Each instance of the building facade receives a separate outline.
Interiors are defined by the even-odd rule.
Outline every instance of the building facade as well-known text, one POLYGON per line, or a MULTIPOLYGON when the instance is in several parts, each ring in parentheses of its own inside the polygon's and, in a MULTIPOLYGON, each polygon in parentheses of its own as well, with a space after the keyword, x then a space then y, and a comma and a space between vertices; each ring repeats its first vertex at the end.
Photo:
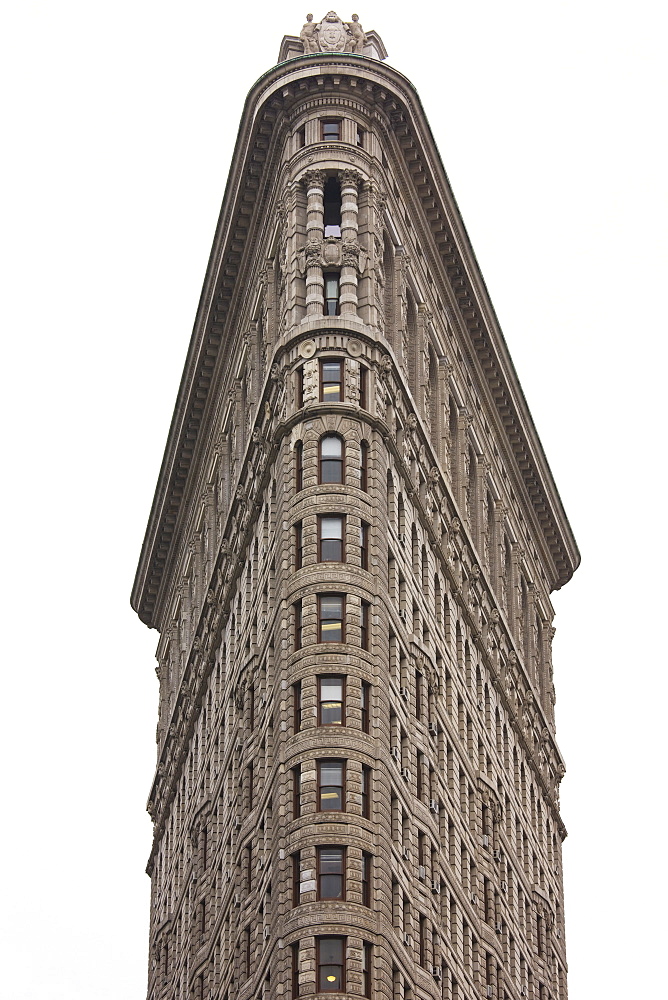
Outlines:
POLYGON ((283 40, 278 63, 255 84, 248 96, 133 592, 132 607, 158 633, 158 763, 149 803, 155 834, 148 867, 152 882, 148 1000, 240 1000, 329 996, 438 1000, 564 1000, 566 993, 559 788, 564 769, 554 736, 551 593, 569 580, 580 558, 419 101, 409 81, 386 64, 380 37, 332 13, 283 40))

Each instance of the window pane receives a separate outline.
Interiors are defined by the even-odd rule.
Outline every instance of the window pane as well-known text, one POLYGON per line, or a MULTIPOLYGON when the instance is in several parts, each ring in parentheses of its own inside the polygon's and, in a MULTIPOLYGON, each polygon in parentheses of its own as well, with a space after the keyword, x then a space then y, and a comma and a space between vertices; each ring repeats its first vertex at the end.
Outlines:
POLYGON ((323 458, 336 458, 340 459, 342 456, 342 443, 341 439, 335 436, 327 436, 321 440, 321 454, 323 458))
POLYGON ((326 701, 342 702, 343 683, 341 677, 323 677, 320 682, 321 684, 321 698, 326 701))
POLYGON ((340 938, 320 938, 319 942, 320 946, 320 960, 321 964, 330 964, 341 965, 343 962, 343 940, 340 938))
POLYGON ((320 777, 322 785, 342 785, 343 765, 341 761, 333 761, 320 764, 320 777))
POLYGON ((342 483, 342 462, 339 460, 324 460, 321 464, 321 482, 325 484, 330 483, 342 483))
POLYGON ((319 848, 320 870, 322 874, 343 874, 343 848, 332 847, 332 848, 319 848))

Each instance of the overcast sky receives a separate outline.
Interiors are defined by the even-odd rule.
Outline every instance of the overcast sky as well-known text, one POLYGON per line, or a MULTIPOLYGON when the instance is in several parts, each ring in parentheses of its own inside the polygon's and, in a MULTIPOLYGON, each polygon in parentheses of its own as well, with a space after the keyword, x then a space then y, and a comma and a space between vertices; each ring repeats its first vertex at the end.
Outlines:
MULTIPOLYGON (((129 597, 246 92, 274 64, 283 34, 299 34, 306 8, 266 1, 229 10, 222 1, 90 3, 19 0, 2 14, 2 245, 5 465, 4 511, 3 860, 0 997, 10 1000, 124 1000, 145 996, 149 881, 144 871, 152 834, 145 807, 154 769, 157 699, 154 655, 157 639, 130 611, 129 597)), ((419 91, 584 559, 573 581, 554 600, 558 740, 569 768, 562 786, 562 815, 570 833, 565 846, 566 918, 571 1000, 656 996, 666 989, 660 951, 665 941, 666 768, 665 537, 665 395, 666 156, 665 5, 584 0, 547 4, 477 0, 430 9, 389 2, 355 7, 365 28, 378 30, 395 65, 419 91)))

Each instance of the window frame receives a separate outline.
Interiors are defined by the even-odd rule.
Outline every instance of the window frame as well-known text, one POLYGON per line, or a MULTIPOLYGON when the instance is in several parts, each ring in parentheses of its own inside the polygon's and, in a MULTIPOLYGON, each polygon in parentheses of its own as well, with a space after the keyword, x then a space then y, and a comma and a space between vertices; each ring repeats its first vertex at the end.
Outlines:
POLYGON ((317 594, 317 634, 319 643, 342 643, 346 641, 345 617, 346 615, 346 594, 338 592, 327 592, 317 594), (322 613, 322 601, 326 598, 333 598, 335 597, 341 599, 341 617, 336 619, 324 619, 322 613), (340 639, 335 639, 325 636, 323 639, 323 622, 340 621, 341 625, 340 630, 340 639))
POLYGON ((369 651, 370 645, 369 639, 370 637, 370 602, 361 599, 360 606, 360 648, 365 651, 369 651))
POLYGON ((363 996, 367 998, 372 998, 372 974, 373 946, 371 942, 363 941, 362 973, 363 981, 363 996))
POLYGON ((359 478, 359 487, 361 491, 368 492, 368 473, 369 447, 369 443, 365 440, 360 441, 360 455, 359 478))
POLYGON ((303 521, 300 520, 294 523, 294 531, 295 535, 294 539, 295 543, 295 570, 297 571, 303 568, 303 521))
POLYGON ((301 817, 302 812, 301 807, 301 764, 297 764, 291 768, 292 780, 292 819, 295 820, 301 817))
POLYGON ((292 870, 292 909, 301 904, 301 850, 297 850, 291 854, 292 870))
POLYGON ((345 367, 343 358, 321 358, 319 362, 319 394, 320 402, 344 402, 344 379, 345 367), (338 380, 329 380, 325 381, 324 374, 326 365, 334 366, 338 366, 339 374, 338 380), (338 399, 327 399, 325 395, 325 385, 338 385, 338 399))
POLYGON ((300 680, 292 684, 293 702, 293 733, 295 734, 300 732, 302 727, 302 681, 300 680))
POLYGON ((341 141, 342 124, 343 120, 342 118, 329 117, 320 119, 320 131, 321 141, 324 142, 341 141), (337 125, 337 133, 336 137, 325 134, 325 125, 337 125))
POLYGON ((346 888, 347 854, 346 847, 342 845, 318 845, 316 848, 316 899, 319 901, 325 901, 344 902, 346 899, 346 888), (334 850, 341 852, 341 869, 340 873, 323 873, 321 866, 321 851, 334 850), (334 896, 327 896, 322 894, 321 881, 323 876, 336 874, 341 879, 341 890, 340 895, 334 896))
POLYGON ((370 730, 370 711, 371 689, 371 684, 367 681, 362 680, 360 687, 360 717, 361 729, 364 734, 369 734, 370 730))
POLYGON ((317 696, 318 700, 317 713, 318 726, 331 727, 342 727, 346 725, 346 675, 336 674, 325 674, 317 676, 317 696), (338 678, 341 680, 341 723, 327 723, 322 721, 322 708, 323 700, 321 682, 324 680, 338 678))
POLYGON ((372 768, 367 765, 362 765, 361 774, 361 816, 366 819, 371 819, 371 796, 372 768))
POLYGON ((300 598, 293 603, 294 625, 294 652, 298 651, 302 649, 303 637, 303 599, 300 598))
POLYGON ((295 455, 295 492, 300 493, 303 489, 303 473, 304 469, 303 464, 303 441, 300 440, 295 443, 294 449, 295 455))
POLYGON ((318 444, 318 481, 319 485, 345 485, 345 442, 342 436, 336 433, 328 432, 320 437, 318 444), (340 458, 335 458, 329 457, 323 458, 322 450, 323 442, 329 439, 337 440, 340 444, 340 458), (332 480, 323 480, 323 464, 326 462, 337 462, 339 467, 339 478, 332 480))
POLYGON ((366 571, 369 571, 369 546, 370 526, 368 522, 361 520, 360 525, 359 543, 360 547, 360 568, 366 571))
MULTIPOLYGON (((335 563, 346 563, 346 548, 345 544, 346 536, 346 515, 336 513, 332 514, 318 514, 318 562, 335 563), (323 538, 322 530, 323 522, 327 519, 339 519, 341 523, 340 552, 340 558, 328 559, 323 558, 322 548, 323 538)), ((324 541, 336 541, 335 537, 326 537, 324 541)))
POLYGON ((342 993, 346 991, 346 963, 347 937, 339 935, 316 936, 316 992, 327 992, 342 993), (336 941, 340 943, 341 951, 341 963, 323 963, 321 955, 322 943, 326 941, 336 941), (333 986, 329 986, 323 985, 322 976, 322 972, 323 968, 336 968, 340 969, 340 973, 337 984, 333 986))
POLYGON ((340 309, 341 279, 340 271, 328 271, 323 273, 323 315, 328 316, 336 316, 341 315, 340 309), (337 293, 335 298, 327 295, 327 282, 336 279, 336 289, 337 293), (334 311, 332 312, 329 307, 330 302, 334 303, 334 311))
POLYGON ((317 766, 316 770, 317 774, 317 812, 332 813, 341 813, 346 812, 346 782, 347 760, 343 758, 323 758, 316 761, 317 766), (340 788, 341 790, 340 796, 341 808, 333 809, 322 809, 322 792, 323 788, 340 788), (323 785, 321 779, 321 774, 323 766, 331 766, 336 765, 341 767, 341 785, 323 785))
POLYGON ((372 896, 371 889, 373 856, 370 852, 362 851, 361 889, 362 905, 370 909, 372 896))

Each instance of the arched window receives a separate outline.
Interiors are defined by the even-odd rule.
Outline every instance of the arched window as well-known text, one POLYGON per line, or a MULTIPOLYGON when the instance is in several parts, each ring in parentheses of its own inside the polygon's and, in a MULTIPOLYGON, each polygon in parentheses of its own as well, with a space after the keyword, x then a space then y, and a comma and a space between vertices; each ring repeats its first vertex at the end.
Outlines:
POLYGON ((343 484, 344 458, 344 448, 342 439, 337 435, 327 435, 320 439, 319 470, 319 480, 321 484, 332 483, 343 484))

